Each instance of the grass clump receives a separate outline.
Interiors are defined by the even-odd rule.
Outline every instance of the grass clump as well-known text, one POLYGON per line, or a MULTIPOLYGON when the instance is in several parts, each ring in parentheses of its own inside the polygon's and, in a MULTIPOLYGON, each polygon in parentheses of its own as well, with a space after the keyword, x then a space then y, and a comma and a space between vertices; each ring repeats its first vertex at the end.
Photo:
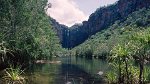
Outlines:
POLYGON ((21 67, 18 67, 18 66, 15 68, 11 66, 10 68, 6 68, 4 71, 5 74, 4 75, 2 78, 5 83, 8 84, 24 84, 25 82, 25 77, 23 76, 24 70, 21 70, 21 67))

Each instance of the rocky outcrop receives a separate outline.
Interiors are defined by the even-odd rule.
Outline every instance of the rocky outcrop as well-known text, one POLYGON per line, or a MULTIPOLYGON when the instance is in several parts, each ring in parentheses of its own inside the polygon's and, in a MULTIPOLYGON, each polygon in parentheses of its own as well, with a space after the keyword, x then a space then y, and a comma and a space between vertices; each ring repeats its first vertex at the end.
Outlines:
POLYGON ((96 13, 91 14, 88 20, 89 21, 85 21, 81 23, 83 24, 77 24, 69 28, 66 26, 60 24, 53 19, 51 21, 53 26, 57 31, 59 37, 61 41, 63 47, 68 48, 72 48, 80 44, 86 40, 87 38, 96 33, 102 30, 107 28, 111 25, 115 23, 115 21, 120 20, 121 22, 125 20, 126 20, 127 16, 133 12, 138 10, 144 7, 147 8, 150 6, 150 0, 120 0, 114 4, 110 5, 106 7, 103 7, 99 8, 94 12, 96 13))

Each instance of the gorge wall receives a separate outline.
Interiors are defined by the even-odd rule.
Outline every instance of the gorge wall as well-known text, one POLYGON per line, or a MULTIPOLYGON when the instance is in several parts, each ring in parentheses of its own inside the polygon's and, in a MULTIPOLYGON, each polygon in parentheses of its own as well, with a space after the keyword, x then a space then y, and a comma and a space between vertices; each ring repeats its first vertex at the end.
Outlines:
POLYGON ((50 20, 51 24, 56 31, 60 39, 61 43, 64 48, 72 48, 82 43, 92 35, 93 35, 98 32, 102 30, 107 28, 113 24, 118 20, 122 22, 125 20, 126 20, 127 16, 133 12, 138 10, 144 7, 147 8, 150 6, 150 0, 119 0, 119 1, 111 5, 99 8, 93 13, 90 16, 88 20, 89 21, 83 21, 82 24, 76 24, 71 27, 68 27, 64 25, 60 24, 54 19, 51 18, 50 20))

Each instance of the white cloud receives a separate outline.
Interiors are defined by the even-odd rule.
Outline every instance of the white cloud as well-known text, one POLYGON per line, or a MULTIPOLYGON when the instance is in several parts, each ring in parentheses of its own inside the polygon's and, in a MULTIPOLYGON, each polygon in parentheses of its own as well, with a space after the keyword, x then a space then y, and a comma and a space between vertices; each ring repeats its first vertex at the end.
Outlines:
POLYGON ((106 6, 110 4, 113 4, 119 0, 104 0, 106 1, 102 0, 100 2, 101 4, 99 5, 104 6, 105 5, 106 6))
POLYGON ((59 23, 64 24, 68 26, 71 26, 76 23, 81 23, 83 21, 88 19, 88 15, 84 14, 83 11, 82 11, 79 9, 77 4, 72 0, 48 0, 48 2, 52 3, 52 8, 50 8, 47 10, 47 14, 58 21, 59 23))

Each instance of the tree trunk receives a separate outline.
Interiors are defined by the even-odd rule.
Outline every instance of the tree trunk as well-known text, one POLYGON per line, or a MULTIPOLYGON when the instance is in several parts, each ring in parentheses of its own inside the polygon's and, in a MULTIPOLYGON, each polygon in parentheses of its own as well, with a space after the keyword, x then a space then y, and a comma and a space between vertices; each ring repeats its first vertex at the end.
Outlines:
POLYGON ((119 84, 120 84, 122 80, 121 73, 121 61, 119 57, 119 84))
POLYGON ((125 60, 125 67, 127 80, 127 84, 129 84, 129 79, 128 66, 126 58, 125 60))
POLYGON ((139 80, 139 84, 143 84, 143 80, 142 82, 143 78, 142 80, 143 70, 144 67, 143 66, 143 61, 141 61, 140 64, 140 69, 139 80))

